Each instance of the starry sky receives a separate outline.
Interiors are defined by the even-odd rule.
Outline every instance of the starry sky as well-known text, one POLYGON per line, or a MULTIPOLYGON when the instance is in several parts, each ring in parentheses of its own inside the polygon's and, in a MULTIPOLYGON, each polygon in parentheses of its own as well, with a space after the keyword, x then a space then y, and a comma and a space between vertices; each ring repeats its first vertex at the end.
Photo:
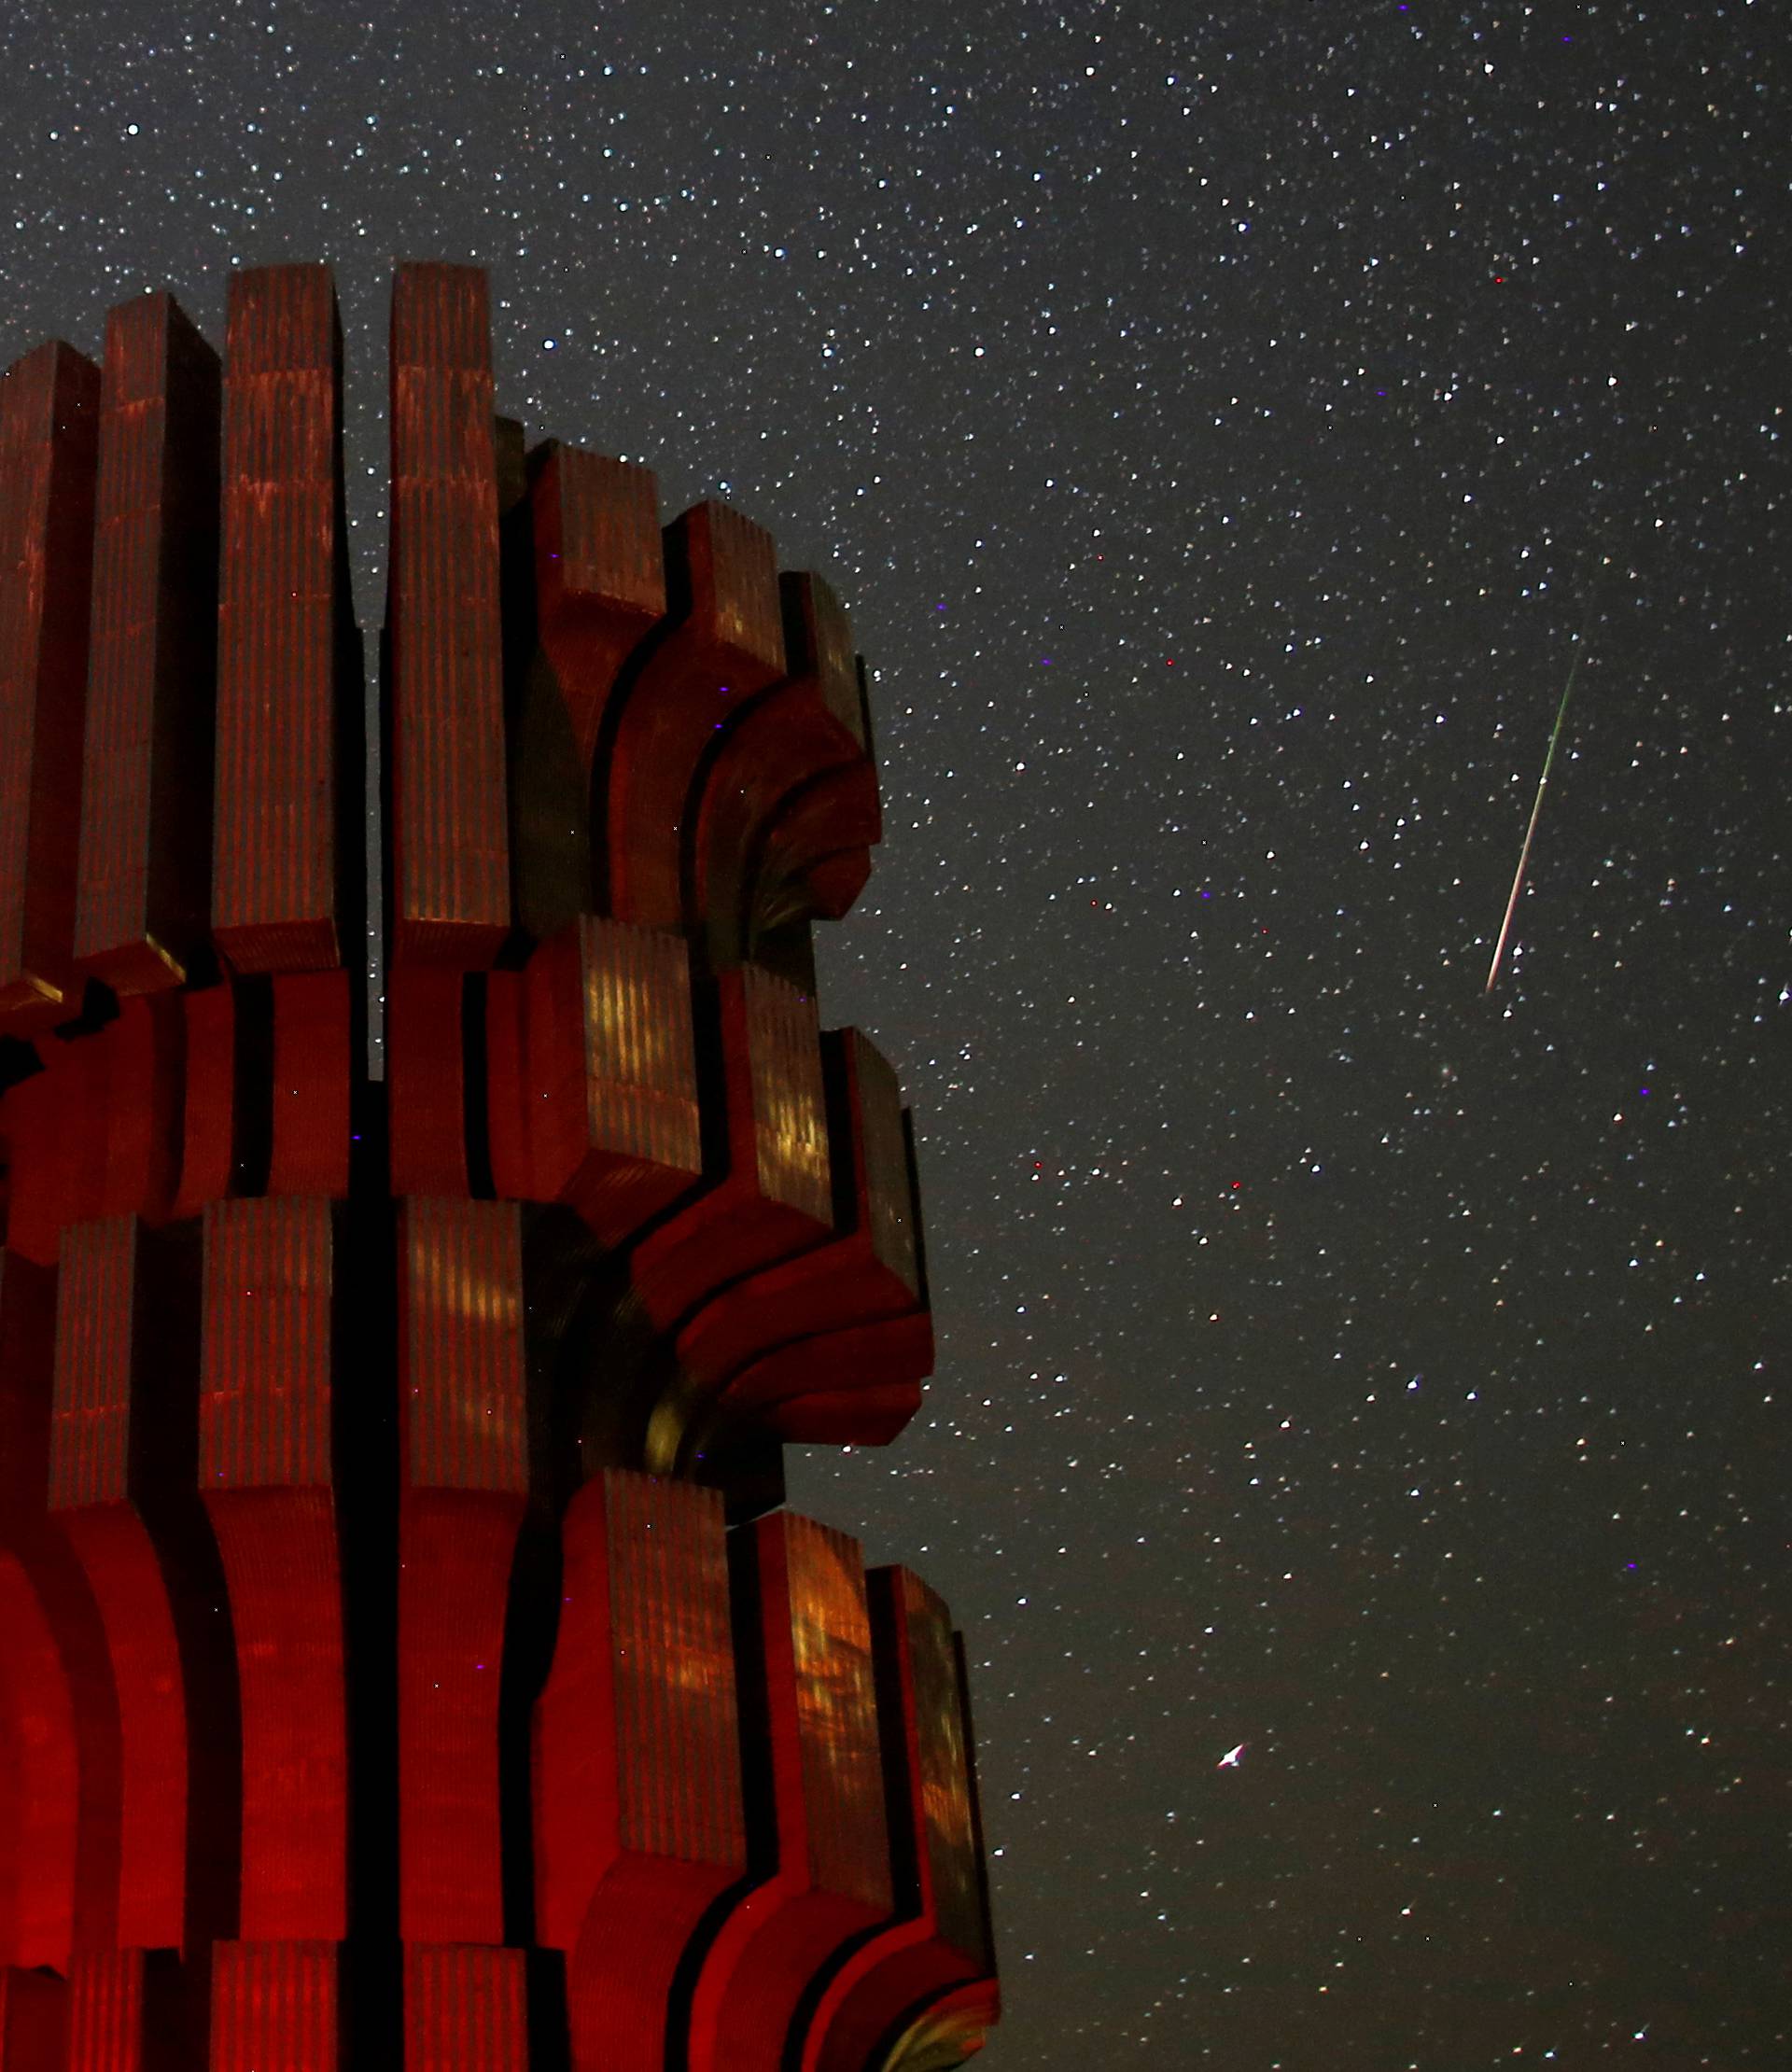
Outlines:
POLYGON ((1786 1449, 1789 641, 1785 50, 1769 6, 867 0, 366 6, 12 0, 0 31, 0 255, 6 361, 53 333, 97 353, 107 304, 166 285, 218 342, 231 267, 298 258, 334 264, 349 338, 351 508, 363 623, 382 609, 385 281, 395 258, 465 259, 492 271, 500 406, 529 427, 656 465, 667 511, 721 494, 837 584, 873 664, 888 833, 867 897, 821 950, 824 1014, 865 1028, 901 1066, 918 1119, 941 1362, 925 1410, 898 1448, 793 1459, 791 1499, 926 1573, 968 1634, 1009 2016, 984 2060, 996 2072, 1072 2066, 1445 2072, 1510 2062, 1726 2068, 1786 2063, 1786 1449), (1575 689, 1505 967, 1484 985, 1552 720, 1577 657, 1575 689))

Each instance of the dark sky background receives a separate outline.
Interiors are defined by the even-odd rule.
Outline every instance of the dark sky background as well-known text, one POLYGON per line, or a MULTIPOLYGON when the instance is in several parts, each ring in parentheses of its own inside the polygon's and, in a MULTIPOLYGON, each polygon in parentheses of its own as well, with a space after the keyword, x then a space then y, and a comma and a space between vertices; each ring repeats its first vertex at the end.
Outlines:
POLYGON ((1783 2066, 1787 2053, 1787 1437, 1788 609, 1785 20, 1772 6, 1005 5, 114 5, 12 0, 0 33, 1 358, 57 333, 96 353, 108 303, 165 284, 217 339, 232 264, 328 258, 350 338, 351 494, 363 622, 381 609, 385 279, 395 257, 463 259, 493 272, 500 404, 530 427, 656 465, 667 512, 721 493, 840 587, 875 665, 888 833, 867 898, 823 948, 823 1010, 865 1027, 901 1065, 919 1121, 942 1360, 926 1409, 898 1448, 796 1461, 792 1497, 943 1588, 971 1643, 1008 2013, 988 2065, 1372 2072, 1495 2065, 1783 2066), (1581 665, 1505 969, 1482 991, 1547 739, 1584 627, 1581 665))

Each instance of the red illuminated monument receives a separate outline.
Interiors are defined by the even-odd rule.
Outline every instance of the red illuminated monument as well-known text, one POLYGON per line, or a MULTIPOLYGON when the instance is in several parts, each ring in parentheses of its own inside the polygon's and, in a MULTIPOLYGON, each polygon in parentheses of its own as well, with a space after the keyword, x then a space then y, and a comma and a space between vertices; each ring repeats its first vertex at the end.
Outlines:
POLYGON ((958 2064, 997 2012, 961 1656, 944 1604, 905 1568, 865 1570, 853 1540, 780 1507, 782 1444, 887 1442, 915 1412, 931 1349, 910 1138, 892 1071, 862 1035, 819 1027, 808 931, 858 895, 880 826, 862 675, 839 603, 736 511, 703 503, 662 529, 653 475, 495 417, 483 276, 424 264, 399 272, 391 316, 391 583, 381 658, 387 1077, 365 1075, 362 649, 350 608, 342 474, 342 340, 329 272, 297 265, 233 278, 223 361, 165 294, 112 312, 99 365, 54 342, 14 363, 0 398, 0 2072, 842 2072, 958 2064))

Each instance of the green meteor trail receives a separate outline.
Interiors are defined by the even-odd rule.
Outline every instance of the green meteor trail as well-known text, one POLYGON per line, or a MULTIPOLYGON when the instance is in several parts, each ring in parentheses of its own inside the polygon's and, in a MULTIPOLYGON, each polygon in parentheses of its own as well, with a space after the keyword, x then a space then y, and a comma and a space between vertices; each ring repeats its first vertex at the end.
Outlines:
POLYGON ((1549 738, 1533 803, 1518 861, 1505 911, 1484 988, 1484 997, 1492 991, 1509 939, 1547 790, 1565 719, 1591 628, 1599 584, 1596 577, 1589 592, 1583 623, 1575 637, 1575 649, 1549 738))

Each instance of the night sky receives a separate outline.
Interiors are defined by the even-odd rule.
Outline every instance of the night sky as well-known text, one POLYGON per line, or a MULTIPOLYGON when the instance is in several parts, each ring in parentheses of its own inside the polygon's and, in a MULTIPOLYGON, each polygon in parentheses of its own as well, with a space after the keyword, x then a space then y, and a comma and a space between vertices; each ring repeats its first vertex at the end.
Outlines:
POLYGON ((56 333, 97 354, 107 304, 166 285, 217 342, 233 264, 329 259, 349 328, 350 492, 363 623, 382 609, 385 284, 395 258, 465 259, 492 270, 500 406, 529 427, 657 466, 666 513, 721 494, 837 584, 873 665, 888 834, 864 902, 822 946, 823 1017, 862 1025, 901 1066, 918 1122, 941 1361, 925 1410, 895 1449, 792 1457, 792 1500, 922 1570, 949 1598, 970 1643, 1008 2017, 984 2060, 996 2072, 1066 2066, 1449 2072, 1509 2062, 1722 2068, 1787 2063, 1787 1110, 1789 1106, 1787 264, 1785 18, 1761 6, 947 5, 107 6, 16 0, 4 10, 0 360, 56 333), (1482 990, 1553 718, 1581 660, 1505 967, 1482 990))

